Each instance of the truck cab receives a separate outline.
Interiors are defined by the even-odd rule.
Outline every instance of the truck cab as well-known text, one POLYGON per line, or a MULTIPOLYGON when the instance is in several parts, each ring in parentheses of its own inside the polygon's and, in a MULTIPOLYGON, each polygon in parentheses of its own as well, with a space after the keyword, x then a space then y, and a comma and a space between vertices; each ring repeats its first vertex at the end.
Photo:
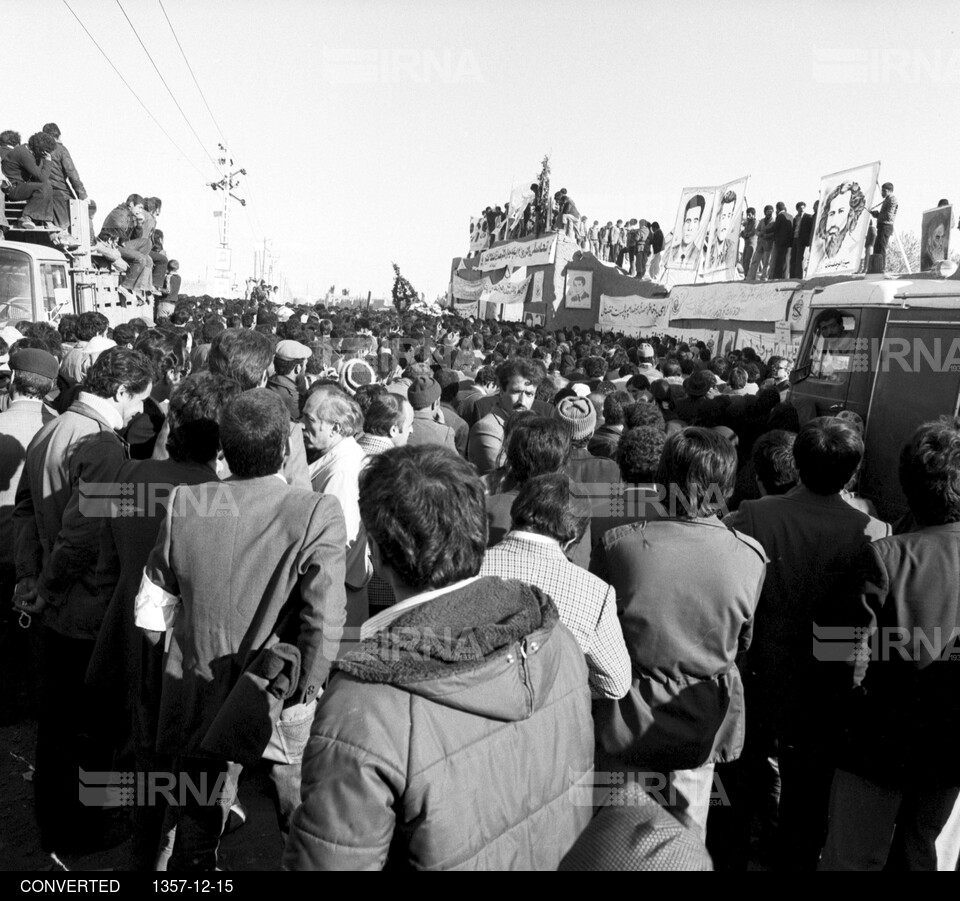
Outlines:
POLYGON ((946 266, 940 272, 894 277, 868 276, 823 286, 812 298, 809 318, 791 380, 791 399, 803 422, 817 416, 833 416, 846 409, 858 414, 864 422, 865 455, 860 474, 859 493, 873 502, 882 518, 893 522, 907 511, 898 482, 899 452, 919 425, 943 415, 957 415, 960 404, 960 278, 946 266))
MULTIPOLYGON (((91 248, 95 241, 91 233, 88 202, 73 199, 71 205, 70 245, 59 244, 53 231, 46 229, 21 229, 14 225, 7 233, 8 240, 0 241, 0 327, 24 321, 45 321, 56 323, 63 313, 102 312, 113 326, 144 313, 124 305, 118 291, 119 275, 110 268, 110 263, 91 254, 91 248)), ((7 214, 15 213, 7 202, 7 214)))

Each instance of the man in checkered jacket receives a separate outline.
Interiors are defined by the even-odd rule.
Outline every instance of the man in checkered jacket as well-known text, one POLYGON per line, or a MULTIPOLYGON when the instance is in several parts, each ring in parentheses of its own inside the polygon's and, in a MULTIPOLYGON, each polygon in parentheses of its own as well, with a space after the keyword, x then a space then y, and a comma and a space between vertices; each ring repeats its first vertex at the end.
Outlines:
POLYGON ((531 478, 524 484, 511 508, 512 529, 501 543, 488 550, 481 568, 481 575, 515 579, 534 585, 548 594, 556 605, 561 620, 574 635, 586 658, 591 692, 594 697, 618 699, 626 694, 631 684, 631 664, 617 617, 615 592, 612 587, 567 559, 563 552, 580 539, 589 521, 589 511, 580 511, 576 505, 569 478, 563 472, 531 478))

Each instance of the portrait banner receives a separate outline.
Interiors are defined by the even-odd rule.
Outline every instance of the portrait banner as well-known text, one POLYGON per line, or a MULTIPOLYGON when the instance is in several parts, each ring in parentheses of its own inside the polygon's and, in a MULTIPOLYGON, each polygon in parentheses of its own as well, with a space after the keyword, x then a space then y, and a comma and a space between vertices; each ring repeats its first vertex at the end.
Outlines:
POLYGON ((533 274, 533 288, 532 292, 531 303, 543 303, 543 297, 544 272, 541 270, 533 274))
POLYGON ((795 341, 787 343, 777 340, 777 335, 748 330, 738 330, 734 348, 740 350, 749 347, 754 349, 759 357, 765 362, 772 356, 780 356, 786 358, 792 365, 798 356, 802 334, 798 333, 795 341))
POLYGON ((695 281, 703 263, 703 250, 706 244, 708 230, 712 217, 716 186, 683 188, 670 246, 663 252, 662 265, 669 278, 670 284, 689 284, 695 281))
POLYGON ((926 271, 934 268, 938 262, 949 259, 949 246, 951 227, 953 222, 952 205, 947 205, 923 211, 920 245, 920 271, 926 271))
POLYGON ((558 238, 555 234, 530 241, 515 241, 485 250, 480 254, 478 268, 482 271, 487 272, 507 267, 547 265, 554 262, 558 238))
POLYGON ((618 332, 635 337, 643 332, 664 331, 668 328, 669 303, 665 300, 656 300, 636 295, 617 297, 601 294, 599 307, 598 326, 600 330, 618 332))
POLYGON ((863 259, 865 240, 871 218, 871 210, 881 164, 877 161, 822 177, 818 210, 813 227, 813 238, 805 278, 843 274, 854 274, 859 271, 863 259))
POLYGON ((482 217, 471 217, 470 224, 470 229, 469 248, 470 252, 482 251, 489 244, 489 238, 486 219, 482 217))
POLYGON ((713 213, 709 222, 706 243, 707 248, 701 268, 702 280, 712 282, 734 280, 738 278, 737 268, 739 257, 741 223, 745 208, 745 195, 749 175, 720 186, 714 191, 713 213))
POLYGON ((784 282, 779 292, 770 285, 739 282, 715 284, 709 287, 677 286, 671 289, 669 297, 669 320, 703 319, 732 321, 775 321, 784 319, 790 295, 791 283, 784 282))

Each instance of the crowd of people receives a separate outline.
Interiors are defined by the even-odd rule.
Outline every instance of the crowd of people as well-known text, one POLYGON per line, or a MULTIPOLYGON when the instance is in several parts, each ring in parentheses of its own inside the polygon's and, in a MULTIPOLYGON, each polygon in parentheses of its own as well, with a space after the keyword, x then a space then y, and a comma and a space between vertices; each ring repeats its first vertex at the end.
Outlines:
POLYGON ((937 868, 936 841, 960 794, 951 739, 960 721, 956 675, 960 541, 960 418, 923 424, 903 452, 899 477, 911 512, 887 524, 855 490, 863 453, 863 422, 852 412, 803 422, 791 401, 787 362, 745 350, 715 357, 707 346, 458 318, 351 312, 203 298, 112 329, 98 312, 0 331, 10 390, 0 422, 2 589, 10 608, 4 665, 26 691, 23 712, 38 714, 35 791, 42 847, 57 852, 106 839, 114 824, 102 809, 77 803, 77 772, 131 772, 141 788, 169 775, 171 788, 132 805, 126 867, 211 871, 223 831, 242 817, 243 768, 268 766, 286 869, 741 869, 756 863, 785 870, 937 868), (817 653, 823 628, 850 637, 844 654, 817 653))

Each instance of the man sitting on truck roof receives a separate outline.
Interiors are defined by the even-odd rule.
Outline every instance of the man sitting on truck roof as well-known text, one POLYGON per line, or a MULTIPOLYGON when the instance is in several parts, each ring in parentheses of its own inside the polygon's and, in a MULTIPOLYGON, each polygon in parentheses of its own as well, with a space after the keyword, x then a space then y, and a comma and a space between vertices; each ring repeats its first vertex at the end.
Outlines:
POLYGON ((32 136, 30 145, 20 144, 20 134, 10 130, 0 133, 0 170, 9 183, 5 193, 9 201, 27 201, 18 223, 21 230, 47 226, 54 218, 52 189, 40 167, 45 155, 55 149, 56 143, 50 136, 39 133, 32 136))
POLYGON ((146 266, 152 274, 153 261, 149 256, 134 249, 125 247, 137 234, 139 219, 143 215, 144 198, 137 194, 130 194, 127 199, 112 210, 107 216, 101 228, 99 239, 105 243, 110 243, 111 239, 115 240, 119 246, 122 259, 128 263, 129 267, 119 287, 120 292, 126 300, 137 299, 133 293, 146 266))

